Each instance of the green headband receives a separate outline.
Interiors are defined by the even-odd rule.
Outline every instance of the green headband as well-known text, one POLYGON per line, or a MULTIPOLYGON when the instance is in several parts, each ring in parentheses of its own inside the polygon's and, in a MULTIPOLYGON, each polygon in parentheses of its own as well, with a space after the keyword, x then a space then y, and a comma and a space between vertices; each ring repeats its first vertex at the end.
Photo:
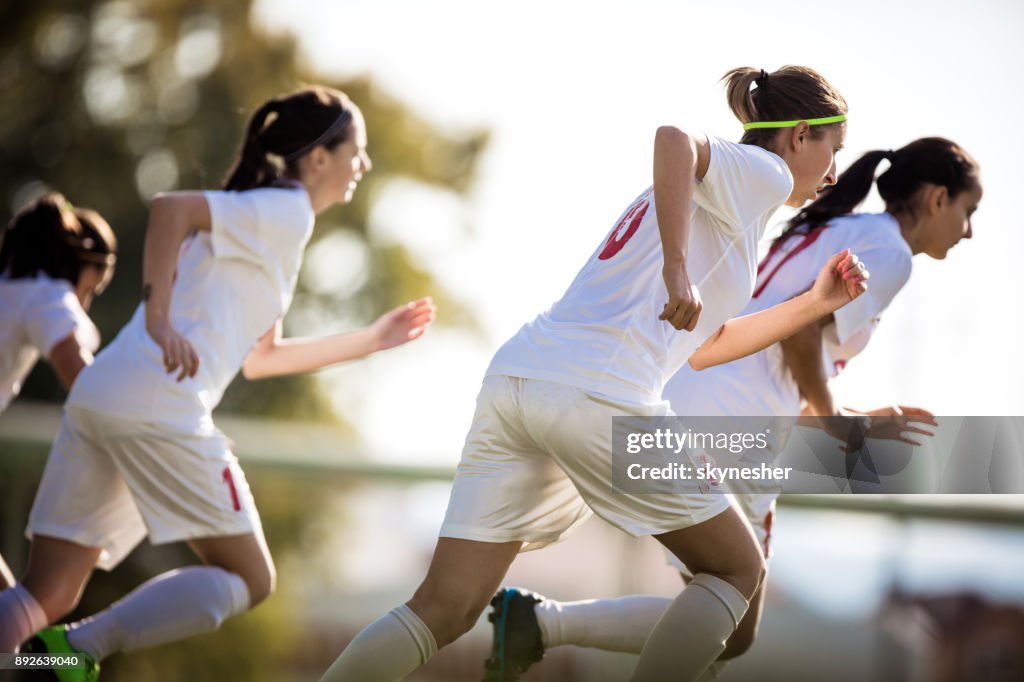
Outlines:
POLYGON ((744 130, 772 128, 783 128, 794 127, 803 121, 809 125, 822 125, 847 121, 847 115, 843 114, 822 118, 804 119, 788 121, 768 121, 748 122, 743 125, 744 130))

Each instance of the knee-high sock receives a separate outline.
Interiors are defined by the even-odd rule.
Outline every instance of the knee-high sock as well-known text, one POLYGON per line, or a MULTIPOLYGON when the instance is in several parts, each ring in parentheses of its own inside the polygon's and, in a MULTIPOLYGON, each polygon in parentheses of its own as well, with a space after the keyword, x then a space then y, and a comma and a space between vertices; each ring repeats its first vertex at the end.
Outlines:
POLYGON ((728 660, 724 661, 717 661, 709 667, 705 673, 699 678, 697 682, 712 682, 720 678, 725 667, 729 664, 728 660))
POLYGON ((611 599, 590 600, 573 602, 560 602, 546 599, 536 605, 535 609, 545 648, 550 648, 562 645, 572 645, 612 651, 640 654, 651 632, 673 600, 665 597, 637 595, 611 599))
POLYGON ((693 580, 671 603, 649 637, 632 678, 633 682, 659 682, 667 679, 689 682, 696 680, 709 668, 725 648, 725 642, 736 628, 746 611, 748 603, 744 595, 729 583, 716 577, 703 573, 695 576, 693 580))
POLYGON ((397 682, 422 665, 437 652, 437 645, 433 634, 423 621, 405 604, 394 609, 361 631, 350 643, 322 677, 320 682, 397 682))
POLYGON ((250 599, 247 586, 241 577, 218 567, 208 566, 194 566, 168 572, 151 579, 102 612, 71 625, 67 640, 73 647, 88 654, 99 662, 116 651, 131 651, 161 644, 217 629, 223 620, 248 609, 250 599))
POLYGON ((20 583, 0 592, 0 652, 7 653, 16 652, 21 643, 49 624, 48 619, 42 608, 32 595, 20 583))
POLYGON ((0 590, 11 588, 17 583, 10 569, 5 562, 2 556, 0 556, 0 590))

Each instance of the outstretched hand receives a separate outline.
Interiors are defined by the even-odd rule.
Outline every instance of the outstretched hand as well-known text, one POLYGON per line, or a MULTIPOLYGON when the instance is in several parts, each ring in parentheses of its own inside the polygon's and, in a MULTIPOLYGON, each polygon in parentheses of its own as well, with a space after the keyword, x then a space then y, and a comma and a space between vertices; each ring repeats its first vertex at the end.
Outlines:
POLYGON ((697 287, 690 282, 685 266, 666 264, 663 268, 663 276, 666 287, 668 300, 658 319, 667 321, 677 330, 693 331, 697 323, 703 307, 697 287))
POLYGON ((893 405, 865 412, 871 419, 871 426, 867 433, 868 437, 898 441, 919 447, 922 443, 903 434, 907 433, 918 434, 924 436, 933 436, 934 432, 915 426, 915 424, 937 427, 938 423, 934 414, 924 409, 897 405, 893 405))
POLYGON ((180 368, 176 381, 180 382, 187 377, 191 378, 196 375, 200 362, 198 355, 189 341, 172 327, 168 321, 151 321, 147 319, 146 324, 146 330, 149 335, 162 350, 165 370, 169 374, 180 368))
POLYGON ((428 325, 434 320, 436 309, 431 298, 427 297, 400 306, 384 314, 369 326, 376 341, 377 350, 386 350, 403 344, 416 339, 423 335, 428 325))
POLYGON ((870 275, 864 264, 847 249, 832 256, 819 273, 811 291, 812 295, 824 305, 829 313, 833 312, 855 299, 867 290, 866 282, 870 275))

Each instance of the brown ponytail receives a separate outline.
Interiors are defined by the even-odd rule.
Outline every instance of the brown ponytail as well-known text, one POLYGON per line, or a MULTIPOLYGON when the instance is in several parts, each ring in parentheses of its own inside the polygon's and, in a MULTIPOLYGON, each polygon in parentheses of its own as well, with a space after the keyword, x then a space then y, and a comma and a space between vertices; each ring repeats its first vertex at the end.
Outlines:
POLYGON ((296 176, 298 161, 310 151, 321 145, 331 150, 350 138, 353 133, 352 119, 355 108, 347 96, 339 91, 321 86, 312 86, 283 97, 269 100, 253 113, 247 126, 245 136, 237 158, 223 184, 225 190, 238 191, 280 183, 284 178, 296 176))
MULTIPOLYGON (((827 117, 848 113, 848 106, 841 94, 824 78, 811 68, 799 66, 785 66, 772 73, 748 67, 733 68, 721 78, 726 84, 727 99, 731 110, 741 123, 764 121, 785 121, 827 117)), ((744 132, 740 142, 771 149, 778 132, 778 129, 752 129, 744 132)), ((830 124, 811 126, 811 138, 819 139, 830 124)))
POLYGON ((60 193, 52 192, 44 195, 29 204, 16 214, 5 229, 0 247, 0 275, 13 279, 34 277, 41 273, 55 279, 64 279, 76 284, 82 266, 74 245, 82 239, 82 227, 66 199, 60 193))

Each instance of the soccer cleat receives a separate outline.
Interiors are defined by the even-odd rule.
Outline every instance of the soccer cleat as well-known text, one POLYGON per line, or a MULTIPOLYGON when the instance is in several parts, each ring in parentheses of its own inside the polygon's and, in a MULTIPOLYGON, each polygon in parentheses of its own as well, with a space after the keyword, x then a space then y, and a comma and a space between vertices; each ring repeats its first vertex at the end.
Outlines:
POLYGON ((515 588, 503 588, 491 600, 492 611, 487 618, 493 625, 493 640, 490 655, 485 664, 484 682, 516 682, 529 667, 542 659, 544 652, 540 629, 534 606, 543 599, 532 592, 515 588))
POLYGON ((67 625, 58 625, 46 628, 41 631, 26 644, 25 651, 37 654, 48 654, 56 656, 71 654, 76 654, 82 662, 82 666, 77 668, 55 668, 48 670, 58 682, 97 682, 99 678, 100 666, 92 657, 85 653, 74 649, 67 640, 67 625))

